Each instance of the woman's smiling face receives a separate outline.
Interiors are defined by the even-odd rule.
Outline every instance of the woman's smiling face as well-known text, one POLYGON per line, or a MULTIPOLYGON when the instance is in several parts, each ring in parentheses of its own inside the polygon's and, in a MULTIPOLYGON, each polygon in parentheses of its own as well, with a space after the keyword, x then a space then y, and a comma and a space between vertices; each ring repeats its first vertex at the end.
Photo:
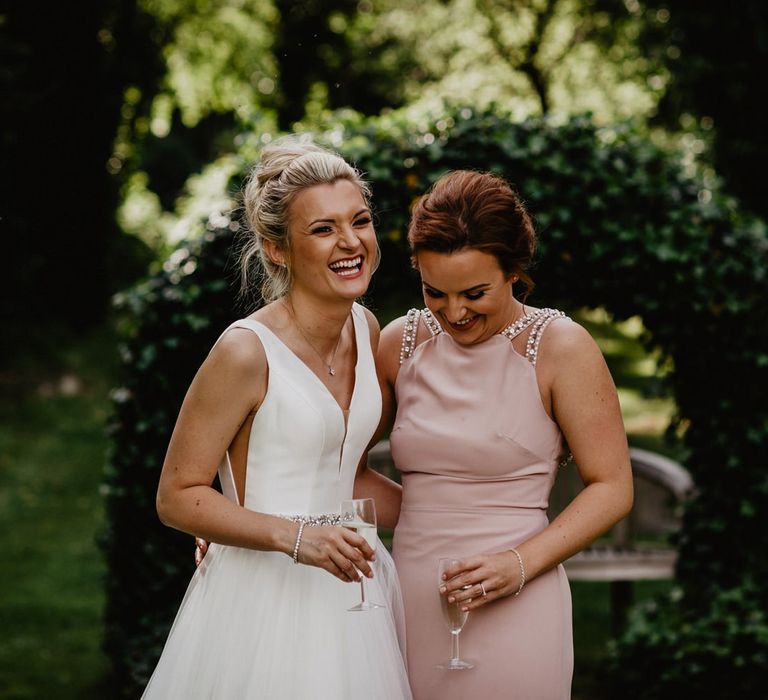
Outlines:
POLYGON ((494 255, 472 248, 464 248, 450 253, 445 253, 423 250, 416 253, 416 260, 421 276, 425 303, 447 332, 461 345, 470 345, 482 342, 501 331, 514 320, 516 308, 519 304, 512 295, 512 278, 504 273, 494 255))
POLYGON ((347 180, 341 179, 331 184, 323 184, 310 187, 300 192, 290 206, 289 233, 291 240, 291 254, 292 280, 294 288, 311 289, 313 293, 333 299, 338 298, 353 300, 366 292, 377 258, 376 240, 371 213, 358 186, 347 180))

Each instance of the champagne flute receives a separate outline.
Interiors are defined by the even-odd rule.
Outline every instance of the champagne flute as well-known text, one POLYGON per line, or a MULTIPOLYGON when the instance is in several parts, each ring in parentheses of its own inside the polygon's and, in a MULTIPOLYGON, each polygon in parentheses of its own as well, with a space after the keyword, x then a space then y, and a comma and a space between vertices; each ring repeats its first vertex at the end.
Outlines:
MULTIPOLYGON (((347 528, 355 531, 362 536, 372 549, 376 549, 377 534, 375 501, 371 498, 343 500, 341 505, 342 525, 347 528)), ((365 577, 358 571, 360 577, 361 597, 361 602, 347 610, 352 611, 366 611, 386 606, 366 600, 365 577)))
MULTIPOLYGON (((468 611, 462 611, 459 602, 448 603, 448 595, 439 594, 443 616, 448 626, 452 636, 451 658, 445 662, 439 664, 438 668, 450 670, 462 670, 474 668, 473 664, 461 659, 459 655, 459 635, 463 628, 469 615, 468 611)), ((440 558, 438 564, 438 588, 444 584, 442 576, 446 570, 459 563, 459 559, 451 558, 440 558)))

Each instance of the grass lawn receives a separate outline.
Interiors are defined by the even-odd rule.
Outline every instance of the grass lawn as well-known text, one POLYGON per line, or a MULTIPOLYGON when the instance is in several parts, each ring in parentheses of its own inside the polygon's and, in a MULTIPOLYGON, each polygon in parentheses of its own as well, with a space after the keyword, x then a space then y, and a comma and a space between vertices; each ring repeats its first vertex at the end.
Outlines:
POLYGON ((103 509, 98 489, 108 441, 103 431, 109 408, 107 397, 112 341, 101 333, 64 352, 56 371, 41 373, 36 388, 4 388, 0 408, 0 530, 2 534, 3 564, 0 570, 0 697, 10 700, 49 698, 86 700, 109 697, 101 683, 107 669, 107 658, 100 652, 103 563, 95 541, 103 526, 103 509))
MULTIPOLYGON (((109 411, 108 391, 113 381, 115 360, 114 339, 109 330, 59 345, 45 373, 33 366, 21 367, 28 380, 20 390, 0 385, 0 523, 4 560, 0 572, 0 699, 9 700, 55 699, 104 700, 114 696, 103 683, 109 664, 100 649, 104 566, 95 540, 105 524, 99 486, 108 445, 104 430, 109 411)), ((642 327, 635 321, 612 327, 598 311, 578 317, 598 339, 617 382, 631 443, 671 454, 660 438, 674 407, 668 398, 646 398, 643 389, 654 385, 657 366, 636 341, 642 327)), ((601 700, 600 685, 606 643, 610 636, 610 600, 608 584, 573 582, 576 671, 574 681, 574 699, 601 700)), ((634 597, 638 601, 670 585, 666 582, 637 584, 634 597)))

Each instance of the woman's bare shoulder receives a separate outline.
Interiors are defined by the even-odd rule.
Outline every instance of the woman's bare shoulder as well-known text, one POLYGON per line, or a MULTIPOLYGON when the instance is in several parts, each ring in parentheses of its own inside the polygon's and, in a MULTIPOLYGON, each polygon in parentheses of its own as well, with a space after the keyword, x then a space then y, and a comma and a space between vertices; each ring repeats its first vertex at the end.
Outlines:
MULTIPOLYGON (((401 350, 403 346, 406 326, 409 322, 408 315, 403 315, 392 320, 382 329, 381 334, 380 346, 381 352, 399 359, 401 350)), ((429 336, 425 331, 423 324, 419 323, 417 330, 417 345, 429 336)))
POLYGON ((578 380, 589 383, 597 376, 607 372, 605 360, 597 343, 587 330, 580 324, 568 318, 558 318, 550 323, 542 337, 538 355, 538 366, 553 378, 557 377, 571 383, 578 380))
POLYGON ((245 378, 257 378, 266 374, 267 367, 267 356, 262 342, 257 333, 247 328, 241 327, 234 327, 226 330, 212 349, 206 361, 211 371, 217 374, 245 378))
POLYGON ((542 349, 546 347, 548 352, 560 358, 564 356, 586 352, 591 353, 595 352, 600 353, 599 347, 591 335, 582 325, 568 317, 554 319, 548 326, 544 334, 546 342, 542 344, 542 349))

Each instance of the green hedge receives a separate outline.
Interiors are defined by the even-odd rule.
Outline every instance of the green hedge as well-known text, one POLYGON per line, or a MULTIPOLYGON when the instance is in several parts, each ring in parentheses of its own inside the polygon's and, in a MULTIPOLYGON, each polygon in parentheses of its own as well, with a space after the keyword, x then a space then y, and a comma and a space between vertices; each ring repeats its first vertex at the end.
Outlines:
MULTIPOLYGON (((495 170, 516 184, 536 220, 541 241, 533 302, 569 309, 603 306, 618 319, 640 315, 648 331, 647 343, 667 356, 673 367, 669 380, 680 411, 672 430, 685 441, 699 493, 685 513, 678 575, 685 598, 658 605, 688 610, 695 619, 706 619, 720 590, 736 589, 747 571, 758 581, 768 580, 767 537, 757 516, 768 509, 767 447, 768 414, 762 388, 768 384, 768 322, 765 299, 768 250, 764 225, 741 216, 732 202, 683 169, 679 158, 627 126, 599 130, 588 118, 576 118, 560 126, 534 120, 516 124, 500 114, 455 107, 420 129, 401 116, 362 120, 352 117, 335 121, 323 136, 363 169, 372 182, 383 261, 367 300, 374 311, 404 310, 418 298, 418 283, 410 269, 404 237, 411 201, 448 169, 467 168, 495 170)), ((185 244, 162 273, 122 297, 132 322, 126 341, 125 388, 116 393, 113 455, 106 481, 110 528, 104 542, 110 566, 106 645, 125 688, 131 693, 146 680, 191 572, 191 539, 161 527, 154 512, 154 496, 160 466, 184 390, 214 338, 236 315, 228 261, 234 223, 194 245, 185 244)), ((652 672, 666 646, 642 643, 643 657, 636 656, 640 637, 630 635, 614 650, 617 668, 629 663, 639 674, 652 672)), ((748 598, 766 605, 766 586, 761 586, 748 598)), ((657 624, 671 624, 671 617, 660 616, 657 624)))
POLYGON ((108 564, 105 649, 113 662, 117 684, 128 698, 138 697, 153 668, 193 570, 193 538, 161 525, 153 508, 157 483, 166 448, 185 391, 220 330, 234 318, 230 267, 231 230, 208 232, 201 241, 184 244, 174 252, 161 273, 116 299, 124 320, 123 336, 127 339, 122 348, 123 386, 113 391, 114 412, 111 422, 112 448, 104 482, 107 510, 107 528, 102 541, 108 564))
POLYGON ((715 591, 705 607, 697 600, 689 600, 683 589, 675 588, 666 600, 650 602, 634 612, 622 641, 610 643, 609 665, 614 697, 626 697, 635 700, 678 700, 685 697, 713 699, 764 697, 768 666, 768 611, 765 606, 765 584, 748 575, 740 586, 715 591))

